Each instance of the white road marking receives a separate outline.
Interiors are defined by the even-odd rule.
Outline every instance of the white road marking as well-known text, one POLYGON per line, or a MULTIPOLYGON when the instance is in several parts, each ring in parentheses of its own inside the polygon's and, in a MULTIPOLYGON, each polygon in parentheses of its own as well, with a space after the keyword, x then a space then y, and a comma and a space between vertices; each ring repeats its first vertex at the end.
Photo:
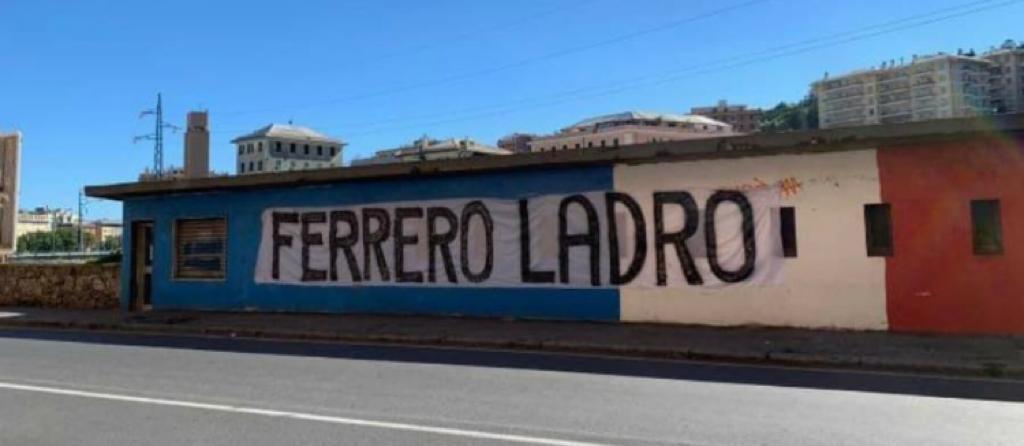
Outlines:
POLYGON ((422 425, 341 417, 249 407, 178 400, 76 390, 61 388, 0 382, 0 389, 15 390, 78 397, 196 409, 266 416, 327 423, 398 430, 519 443, 559 446, 602 446, 597 443, 582 442, 549 438, 509 434, 422 425))

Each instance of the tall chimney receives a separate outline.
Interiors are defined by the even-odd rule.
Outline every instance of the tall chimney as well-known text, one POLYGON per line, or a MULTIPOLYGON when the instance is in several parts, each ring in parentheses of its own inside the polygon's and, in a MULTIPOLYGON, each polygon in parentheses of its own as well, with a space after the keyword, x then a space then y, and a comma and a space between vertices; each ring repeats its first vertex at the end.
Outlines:
POLYGON ((209 146, 208 113, 205 111, 193 111, 188 113, 187 118, 187 129, 185 134, 184 167, 184 176, 187 178, 200 178, 209 176, 209 146))

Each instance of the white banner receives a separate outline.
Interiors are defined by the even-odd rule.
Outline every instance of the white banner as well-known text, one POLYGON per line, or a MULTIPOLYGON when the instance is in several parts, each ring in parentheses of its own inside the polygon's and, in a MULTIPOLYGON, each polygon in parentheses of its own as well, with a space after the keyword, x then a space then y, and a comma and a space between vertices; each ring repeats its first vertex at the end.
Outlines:
POLYGON ((265 209, 262 216, 262 233, 255 275, 255 282, 317 286, 565 287, 580 288, 623 287, 714 287, 780 282, 783 263, 778 221, 778 191, 771 187, 749 191, 680 190, 635 197, 623 192, 596 192, 511 199, 452 199, 368 204, 357 206, 265 209))

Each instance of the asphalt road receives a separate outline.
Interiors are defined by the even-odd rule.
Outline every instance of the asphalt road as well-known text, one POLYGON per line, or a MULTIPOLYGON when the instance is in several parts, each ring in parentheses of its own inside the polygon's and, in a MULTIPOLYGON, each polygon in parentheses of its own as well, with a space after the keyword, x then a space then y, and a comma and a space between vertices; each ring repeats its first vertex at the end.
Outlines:
POLYGON ((1024 443, 1024 403, 1024 384, 1000 380, 940 378, 890 374, 486 351, 44 331, 0 330, 0 445, 208 445, 583 444, 1015 444, 1024 443))

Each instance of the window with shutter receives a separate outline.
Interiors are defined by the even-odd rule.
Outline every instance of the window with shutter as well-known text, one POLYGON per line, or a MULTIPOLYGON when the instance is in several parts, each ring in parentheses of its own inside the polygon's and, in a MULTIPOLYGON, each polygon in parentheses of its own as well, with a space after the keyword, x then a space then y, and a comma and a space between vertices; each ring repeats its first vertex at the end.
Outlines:
POLYGON ((175 224, 175 279, 221 279, 225 278, 226 262, 226 220, 222 218, 208 218, 206 219, 187 219, 177 220, 175 224))

